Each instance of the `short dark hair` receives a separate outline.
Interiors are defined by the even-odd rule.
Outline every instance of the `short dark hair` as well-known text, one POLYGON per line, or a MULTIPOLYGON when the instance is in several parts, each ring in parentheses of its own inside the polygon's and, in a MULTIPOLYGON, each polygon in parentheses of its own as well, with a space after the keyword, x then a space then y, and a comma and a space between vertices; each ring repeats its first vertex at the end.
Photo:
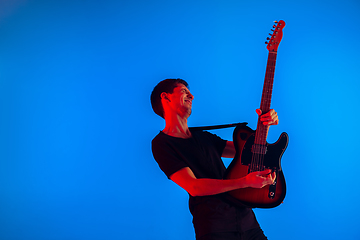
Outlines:
POLYGON ((185 80, 178 78, 176 79, 167 79, 163 80, 156 85, 153 90, 150 97, 151 99, 151 104, 154 112, 161 117, 164 118, 164 110, 161 101, 161 93, 164 92, 169 93, 173 93, 174 88, 179 84, 183 84, 184 85, 188 88, 188 84, 185 80))

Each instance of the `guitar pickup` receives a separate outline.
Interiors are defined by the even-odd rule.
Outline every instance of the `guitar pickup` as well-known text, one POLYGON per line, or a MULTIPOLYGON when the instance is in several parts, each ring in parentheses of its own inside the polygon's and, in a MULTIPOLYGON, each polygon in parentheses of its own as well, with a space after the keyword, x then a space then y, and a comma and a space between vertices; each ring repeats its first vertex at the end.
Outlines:
POLYGON ((267 151, 267 146, 265 145, 257 144, 253 144, 251 149, 252 153, 261 154, 265 155, 267 151))

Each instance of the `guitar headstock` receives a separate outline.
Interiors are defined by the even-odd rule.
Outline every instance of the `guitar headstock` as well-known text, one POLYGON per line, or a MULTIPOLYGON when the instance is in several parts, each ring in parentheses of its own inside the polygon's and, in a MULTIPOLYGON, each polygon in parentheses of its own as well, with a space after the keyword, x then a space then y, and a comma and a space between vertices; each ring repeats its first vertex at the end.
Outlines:
POLYGON ((275 24, 277 25, 273 25, 273 28, 275 28, 270 30, 274 32, 271 34, 272 33, 268 34, 271 35, 271 38, 268 37, 267 40, 269 41, 265 42, 267 45, 267 49, 271 52, 277 52, 278 45, 279 45, 282 39, 283 34, 282 29, 284 28, 285 24, 286 23, 282 20, 278 21, 280 22, 275 21, 275 24))

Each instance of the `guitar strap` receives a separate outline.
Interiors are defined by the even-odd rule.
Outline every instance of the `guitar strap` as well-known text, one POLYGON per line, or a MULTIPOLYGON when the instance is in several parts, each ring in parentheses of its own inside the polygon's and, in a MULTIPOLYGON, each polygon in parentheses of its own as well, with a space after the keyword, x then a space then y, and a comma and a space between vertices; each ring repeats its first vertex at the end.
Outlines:
POLYGON ((194 127, 189 127, 190 130, 195 131, 209 130, 220 129, 226 128, 235 127, 239 125, 246 125, 249 123, 245 122, 240 123, 227 124, 219 125, 206 126, 194 127))

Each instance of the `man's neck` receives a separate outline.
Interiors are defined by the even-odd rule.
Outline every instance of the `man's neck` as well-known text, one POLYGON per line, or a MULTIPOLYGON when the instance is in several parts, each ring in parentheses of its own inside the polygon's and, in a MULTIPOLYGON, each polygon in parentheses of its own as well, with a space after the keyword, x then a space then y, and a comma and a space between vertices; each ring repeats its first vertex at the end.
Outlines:
POLYGON ((192 136, 187 124, 187 117, 181 117, 177 115, 176 116, 168 117, 169 118, 165 117, 165 119, 166 125, 163 131, 166 134, 174 137, 185 138, 189 138, 192 136))

